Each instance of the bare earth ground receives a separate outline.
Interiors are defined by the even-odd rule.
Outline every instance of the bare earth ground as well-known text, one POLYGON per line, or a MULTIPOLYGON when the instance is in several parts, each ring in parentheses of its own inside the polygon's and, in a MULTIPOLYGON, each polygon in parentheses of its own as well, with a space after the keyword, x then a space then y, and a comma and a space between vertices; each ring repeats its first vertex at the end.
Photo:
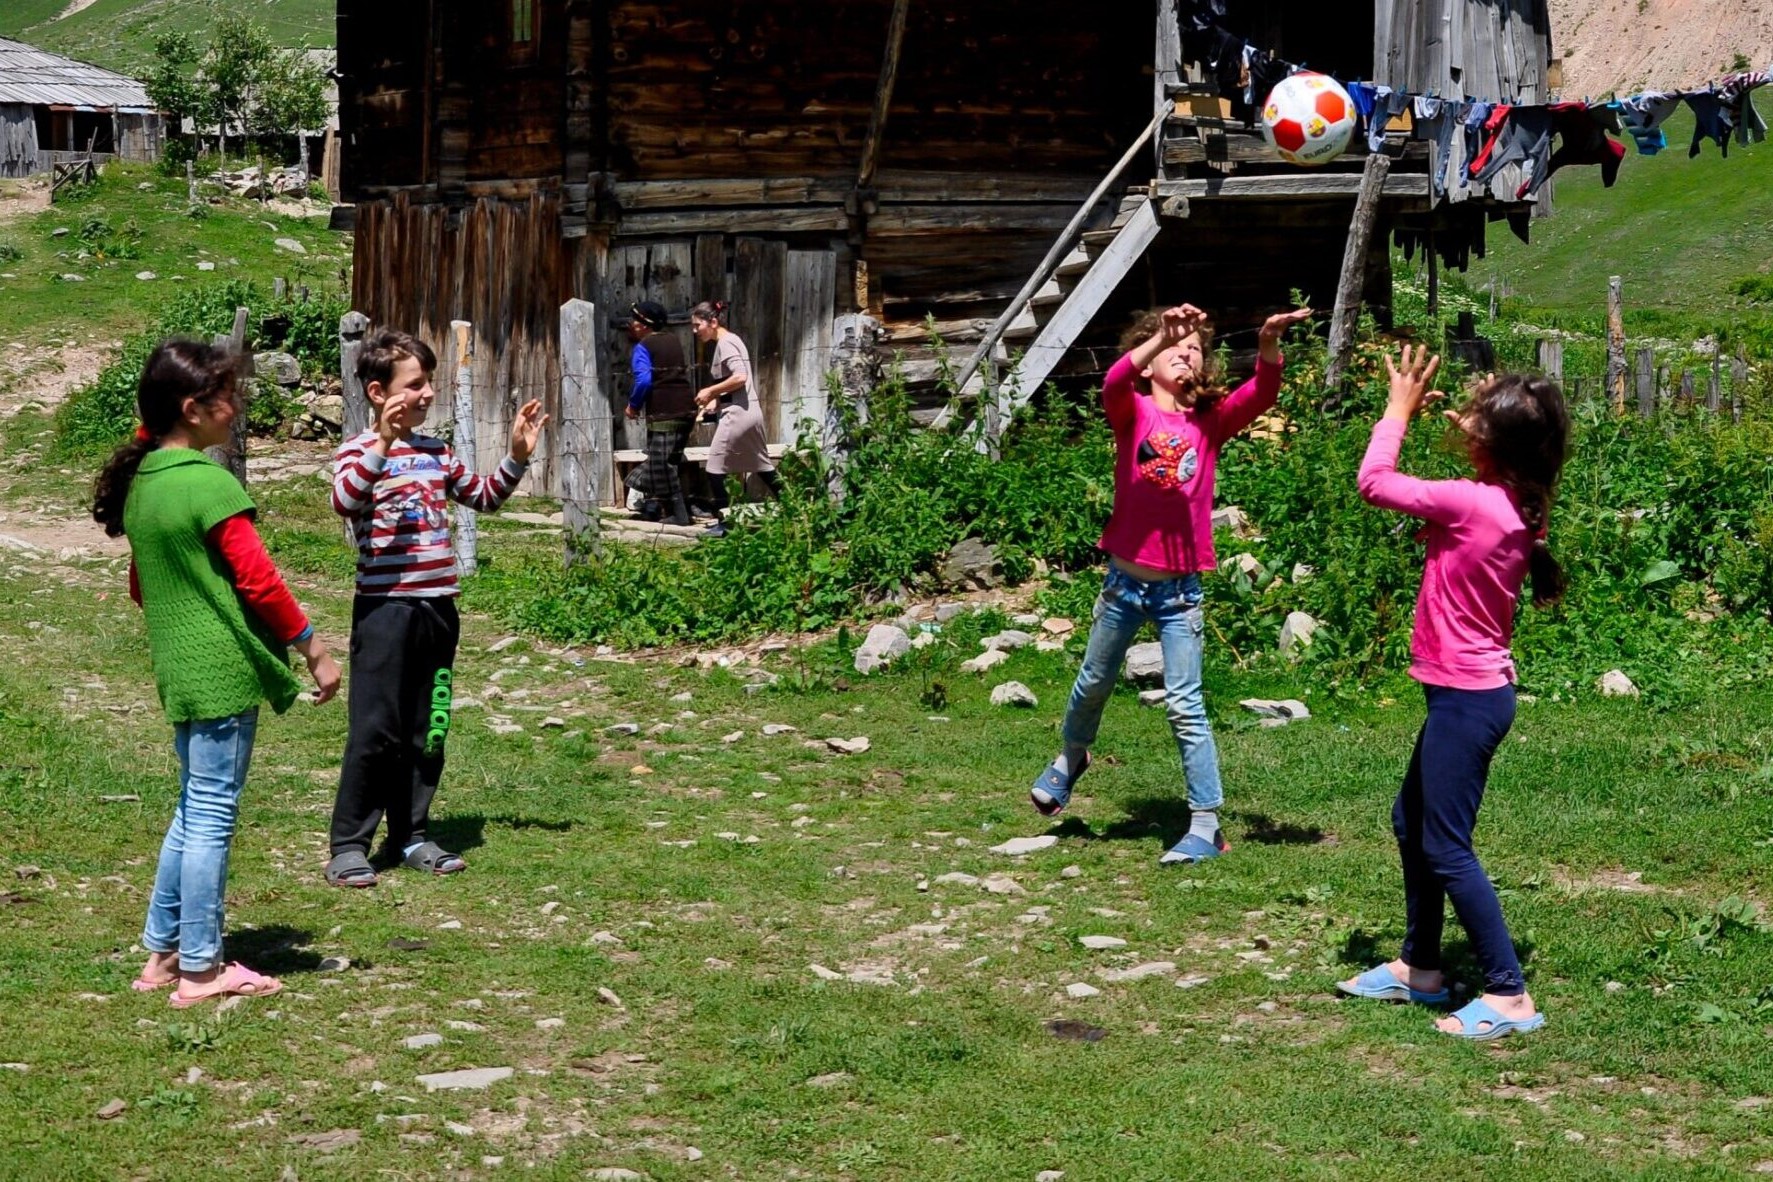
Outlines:
POLYGON ((1572 99, 1599 96, 1613 90, 1670 89, 1699 87, 1728 72, 1734 55, 1743 53, 1757 69, 1773 65, 1773 5, 1755 0, 1557 0, 1550 0, 1554 54, 1563 60, 1563 96, 1572 99))

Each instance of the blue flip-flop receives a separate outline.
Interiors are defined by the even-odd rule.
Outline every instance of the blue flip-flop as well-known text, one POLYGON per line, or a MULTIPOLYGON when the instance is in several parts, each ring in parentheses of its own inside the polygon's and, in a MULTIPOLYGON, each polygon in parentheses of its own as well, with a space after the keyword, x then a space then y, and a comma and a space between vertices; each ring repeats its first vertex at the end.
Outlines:
POLYGON ((1467 1040, 1488 1041, 1519 1033, 1526 1033, 1540 1029, 1546 1023, 1545 1015, 1539 1012, 1525 1019, 1508 1019, 1479 998, 1472 1001, 1452 1015, 1461 1023, 1459 1032, 1445 1032, 1467 1040))
POLYGON ((1187 834, 1159 858, 1160 865, 1196 863, 1217 857, 1231 848, 1225 839, 1222 831, 1215 831, 1214 839, 1210 842, 1192 833, 1187 834))
POLYGON ((1388 965, 1380 965, 1357 976, 1352 985, 1340 981, 1336 987, 1342 993, 1359 998, 1392 1002, 1408 1002, 1425 1005, 1442 1005, 1449 1000, 1449 991, 1445 988, 1432 993, 1413 989, 1397 978, 1388 965))
POLYGON ((1044 816, 1055 816, 1068 805, 1073 787, 1092 763, 1087 751, 1080 767, 1069 776, 1059 771, 1055 763, 1050 764, 1035 780, 1030 792, 1030 799, 1036 809, 1044 816))

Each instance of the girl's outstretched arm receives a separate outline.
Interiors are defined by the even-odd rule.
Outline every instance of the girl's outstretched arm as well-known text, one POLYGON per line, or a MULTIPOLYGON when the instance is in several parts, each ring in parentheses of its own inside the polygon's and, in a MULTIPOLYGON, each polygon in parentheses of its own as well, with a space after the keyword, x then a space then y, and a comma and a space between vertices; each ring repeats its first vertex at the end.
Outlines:
POLYGON ((1259 333, 1259 355, 1255 374, 1232 393, 1203 415, 1207 429, 1221 443, 1240 433, 1275 404, 1280 389, 1283 359, 1280 345, 1287 329, 1311 315, 1309 307, 1269 316, 1259 333))
POLYGON ((1396 364, 1390 356, 1385 359, 1391 383, 1386 413, 1373 429, 1371 440, 1359 471, 1358 486, 1362 498, 1379 507, 1448 525, 1462 517, 1470 505, 1470 490, 1466 481, 1430 481, 1402 474, 1396 467, 1401 445, 1412 418, 1431 395, 1429 387, 1441 361, 1438 356, 1429 357, 1426 346, 1413 348, 1405 345, 1396 364))

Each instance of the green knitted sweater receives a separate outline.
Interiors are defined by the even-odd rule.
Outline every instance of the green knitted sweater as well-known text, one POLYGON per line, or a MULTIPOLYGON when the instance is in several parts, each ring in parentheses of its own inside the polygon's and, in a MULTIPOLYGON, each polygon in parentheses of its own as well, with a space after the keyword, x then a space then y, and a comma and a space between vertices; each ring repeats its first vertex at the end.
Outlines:
POLYGON ((169 719, 175 723, 223 718, 251 710, 267 699, 278 714, 286 710, 300 691, 284 647, 240 598, 225 562, 206 537, 219 522, 255 508, 236 478, 196 450, 164 447, 147 454, 131 486, 124 510, 124 525, 138 577, 158 691, 169 719))

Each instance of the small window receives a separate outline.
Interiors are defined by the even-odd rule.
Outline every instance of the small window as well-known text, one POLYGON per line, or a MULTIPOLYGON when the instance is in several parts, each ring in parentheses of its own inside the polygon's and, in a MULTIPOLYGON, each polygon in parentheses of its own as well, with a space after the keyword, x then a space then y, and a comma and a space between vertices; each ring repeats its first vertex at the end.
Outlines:
POLYGON ((511 0, 511 11, 512 15, 511 40, 513 46, 526 46, 534 40, 534 0, 511 0))

